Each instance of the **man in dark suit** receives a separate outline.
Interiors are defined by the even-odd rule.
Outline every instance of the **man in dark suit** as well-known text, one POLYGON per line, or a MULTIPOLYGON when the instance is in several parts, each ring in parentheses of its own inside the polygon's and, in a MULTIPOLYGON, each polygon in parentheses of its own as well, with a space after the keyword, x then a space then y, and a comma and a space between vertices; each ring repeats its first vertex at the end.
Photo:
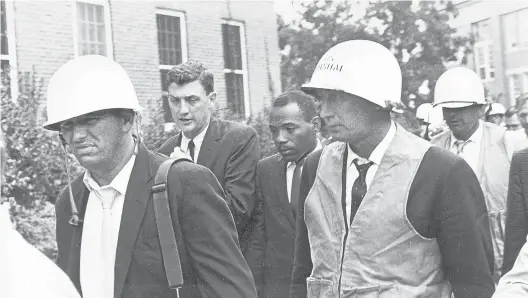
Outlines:
POLYGON ((305 157, 317 147, 317 139, 315 131, 312 126, 312 120, 316 114, 312 97, 300 91, 289 91, 282 94, 274 101, 270 112, 269 125, 275 145, 279 153, 259 161, 257 175, 257 186, 259 201, 258 210, 265 210, 259 216, 253 232, 253 240, 262 239, 266 254, 262 254, 263 263, 262 274, 257 274, 256 281, 260 297, 281 298, 289 296, 289 292, 293 265, 293 255, 295 236, 295 221, 299 190, 300 176, 305 157))
POLYGON ((528 231, 528 148, 517 151, 513 154, 510 171, 509 180, 509 185, 507 199, 505 237, 503 275, 511 270, 521 249, 526 242, 528 231))
POLYGON ((224 190, 228 204, 233 215, 239 236, 240 246, 243 253, 247 254, 248 221, 255 205, 255 185, 256 169, 259 158, 259 147, 258 138, 255 131, 244 124, 220 120, 212 116, 213 105, 216 97, 213 74, 209 71, 199 62, 192 60, 176 66, 168 72, 168 98, 171 111, 174 120, 181 132, 170 138, 159 148, 158 152, 169 156, 176 150, 180 150, 190 155, 195 162, 208 168, 214 173, 224 190))
POLYGON ((69 188, 61 193, 56 203, 58 258, 58 264, 68 275, 84 298, 137 297, 256 297, 254 282, 248 267, 239 249, 235 227, 220 185, 209 169, 193 163, 182 161, 171 168, 168 175, 169 203, 173 223, 183 276, 184 284, 179 293, 169 289, 166 271, 178 269, 165 267, 152 199, 152 189, 158 168, 167 158, 162 155, 148 150, 137 137, 136 111, 140 108, 133 85, 123 68, 106 57, 91 55, 75 59, 62 66, 50 80, 47 97, 48 122, 44 125, 46 129, 59 132, 65 148, 69 148, 86 172, 69 184, 69 188))

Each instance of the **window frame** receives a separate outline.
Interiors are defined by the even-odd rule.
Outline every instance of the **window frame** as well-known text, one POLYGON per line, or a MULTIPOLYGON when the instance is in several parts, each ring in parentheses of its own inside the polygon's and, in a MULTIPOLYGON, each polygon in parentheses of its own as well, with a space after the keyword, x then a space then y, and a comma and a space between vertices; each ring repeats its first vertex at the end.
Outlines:
POLYGON ((492 69, 490 61, 492 57, 493 53, 493 45, 492 41, 481 41, 474 44, 474 60, 476 71, 482 81, 487 82, 494 81, 496 76, 496 72, 494 66, 492 69), (480 63, 478 55, 478 49, 484 49, 484 62, 480 63), (480 69, 482 66, 485 70, 485 78, 481 77, 480 69), (494 73, 492 78, 491 73, 494 73), (491 54, 490 51, 490 46, 491 48, 491 54))
POLYGON ((9 72, 11 95, 11 100, 16 101, 19 95, 18 82, 18 68, 17 61, 16 42, 16 38, 14 10, 14 1, 3 0, 5 6, 6 18, 6 31, 8 43, 8 54, 4 55, 0 54, 0 60, 4 60, 9 62, 9 72))
POLYGON ((520 68, 513 69, 506 71, 506 75, 508 83, 508 87, 511 105, 515 105, 516 99, 517 99, 514 95, 514 89, 513 76, 516 75, 520 75, 521 77, 521 83, 522 91, 520 95, 521 96, 524 94, 528 94, 528 67, 524 67, 520 68))
MULTIPOLYGON (((223 19, 221 25, 228 24, 226 25, 237 26, 240 28, 240 38, 241 52, 242 68, 241 70, 231 69, 225 68, 225 64, 223 69, 224 77, 224 81, 227 87, 226 81, 225 74, 230 73, 240 74, 243 76, 244 100, 244 113, 246 118, 250 117, 251 113, 251 109, 249 97, 250 96, 249 89, 248 69, 247 54, 247 49, 246 36, 245 23, 241 21, 238 21, 230 19, 223 19)), ((227 91, 226 87, 226 105, 228 105, 227 91)), ((222 39, 222 43, 226 42, 222 39)))
POLYGON ((79 49, 79 40, 80 38, 78 32, 78 22, 77 7, 78 3, 83 3, 103 6, 103 11, 105 30, 105 35, 106 57, 114 59, 113 39, 112 32, 112 27, 110 9, 109 0, 74 0, 72 5, 73 13, 73 27, 74 55, 75 59, 80 56, 79 49))
POLYGON ((528 50, 528 37, 524 45, 519 45, 515 47, 512 47, 512 41, 519 43, 521 42, 521 38, 522 32, 521 23, 522 21, 527 22, 526 26, 528 29, 528 19, 524 19, 521 17, 523 12, 528 16, 528 8, 522 8, 517 10, 506 13, 501 15, 502 31, 501 33, 504 34, 505 44, 505 53, 512 53, 521 51, 528 50), (509 34, 513 33, 507 27, 507 22, 506 18, 513 17, 513 21, 515 28, 515 33, 516 33, 514 38, 509 34))
MULTIPOLYGON (((182 11, 175 10, 163 8, 157 8, 155 15, 155 21, 157 25, 157 16, 160 15, 170 16, 179 18, 180 26, 180 34, 181 42, 180 40, 181 47, 182 59, 182 63, 186 62, 188 59, 187 22, 186 17, 186 13, 182 11)), ((168 65, 160 64, 161 57, 158 57, 158 71, 161 80, 161 70, 168 70, 172 69, 175 65, 168 65)), ((165 118, 164 121, 165 131, 170 130, 174 128, 175 123, 173 118, 173 122, 165 122, 165 118)), ((158 43, 158 53, 160 46, 158 40, 159 27, 158 29, 156 25, 156 40, 158 43)), ((162 94, 163 96, 163 90, 161 90, 162 94)), ((160 88, 163 84, 162 81, 160 88)))

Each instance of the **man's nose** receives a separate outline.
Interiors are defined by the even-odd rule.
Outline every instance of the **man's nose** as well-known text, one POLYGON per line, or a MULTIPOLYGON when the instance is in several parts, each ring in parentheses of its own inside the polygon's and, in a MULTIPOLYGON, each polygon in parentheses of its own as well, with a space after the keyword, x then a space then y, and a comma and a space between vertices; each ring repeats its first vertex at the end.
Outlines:
POLYGON ((181 100, 180 105, 180 114, 185 114, 189 113, 189 108, 188 104, 185 100, 181 100))

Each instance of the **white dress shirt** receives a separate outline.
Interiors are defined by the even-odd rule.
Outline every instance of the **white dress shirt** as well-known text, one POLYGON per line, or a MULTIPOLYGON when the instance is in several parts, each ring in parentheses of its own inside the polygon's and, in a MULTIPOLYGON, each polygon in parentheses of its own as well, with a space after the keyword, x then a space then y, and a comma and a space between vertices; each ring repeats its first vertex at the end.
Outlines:
MULTIPOLYGON (((192 139, 194 143, 195 146, 193 159, 196 164, 199 153, 204 140, 204 138, 210 123, 210 120, 209 122, 206 126, 196 137, 192 139)), ((182 133, 182 137, 181 144, 180 146, 182 151, 186 153, 190 156, 190 151, 189 153, 188 145, 191 139, 187 138, 183 132, 182 133)))
POLYGON ((136 157, 137 156, 133 155, 130 159, 109 185, 100 187, 93 179, 88 171, 85 172, 83 181, 90 192, 86 208, 84 220, 81 244, 80 263, 80 280, 83 296, 85 298, 110 298, 114 297, 114 281, 115 257, 123 207, 128 184, 136 157), (109 202, 109 210, 103 207, 104 201, 109 202))
POLYGON ((358 156, 357 154, 353 152, 350 146, 347 146, 348 150, 346 180, 346 206, 347 222, 350 217, 352 205, 352 190, 354 182, 359 176, 357 169, 353 162, 354 159, 359 158, 359 164, 364 164, 370 162, 374 163, 369 168, 366 175, 366 179, 367 191, 368 191, 385 153, 396 134, 396 125, 391 120, 391 125, 388 132, 371 154, 367 160, 358 156))
POLYGON ((528 242, 523 245, 513 266, 513 268, 500 279, 498 285, 494 294, 491 298, 517 298, 528 297, 528 242))
MULTIPOLYGON (((291 161, 287 163, 286 170, 287 194, 289 202, 291 203, 291 193, 292 183, 294 172, 296 167, 296 163, 291 161)), ((316 146, 313 151, 315 151, 321 148, 322 148, 322 144, 318 139, 317 142, 316 146)), ((302 171, 304 164, 301 167, 301 171, 302 171)))
MULTIPOLYGON (((478 167, 480 155, 482 139, 483 135, 483 125, 482 121, 479 121, 479 126, 473 134, 466 142, 468 142, 464 146, 460 154, 458 154, 461 157, 468 163, 475 173, 479 172, 478 171, 478 167)), ((450 151, 457 155, 457 147, 455 143, 457 140, 455 136, 451 133, 451 138, 450 151)))

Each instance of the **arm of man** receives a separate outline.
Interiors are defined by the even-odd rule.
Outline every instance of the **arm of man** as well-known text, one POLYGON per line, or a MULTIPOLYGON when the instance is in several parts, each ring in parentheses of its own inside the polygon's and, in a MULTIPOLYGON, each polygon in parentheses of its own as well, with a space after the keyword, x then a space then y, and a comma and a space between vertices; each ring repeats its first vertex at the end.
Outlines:
POLYGON ((246 127, 239 133, 234 141, 234 150, 227 162, 224 180, 224 189, 226 198, 233 215, 237 231, 242 231, 248 223, 250 215, 251 215, 255 205, 255 200, 256 192, 255 187, 257 163, 260 155, 258 138, 256 133, 253 129, 246 127))
POLYGON ((503 269, 503 275, 510 271, 522 247, 525 243, 526 237, 528 233, 528 220, 521 185, 521 168, 523 165, 523 157, 528 157, 525 153, 515 153, 513 157, 510 170, 508 194, 507 199, 507 211, 505 233, 505 243, 503 269))
POLYGON ((258 297, 265 297, 264 292, 264 262, 266 250, 266 231, 264 209, 264 201, 263 201, 257 186, 257 204, 251 217, 250 222, 247 227, 249 230, 248 246, 245 254, 245 258, 253 275, 257 289, 258 297))
POLYGON ((307 294, 306 278, 310 276, 313 266, 311 258, 311 252, 306 224, 304 218, 304 207, 307 196, 314 183, 317 169, 322 150, 315 151, 308 156, 303 168, 300 186, 296 227, 296 237, 294 255, 294 261, 290 293, 290 298, 305 298, 307 294))
POLYGON ((213 173, 205 167, 189 163, 180 163, 181 168, 172 167, 170 176, 171 182, 171 188, 179 190, 178 198, 180 203, 178 209, 181 226, 191 265, 195 273, 199 292, 203 298, 229 297, 236 298, 256 297, 255 285, 249 268, 239 248, 238 239, 232 216, 226 202, 222 196, 222 188, 213 173))
POLYGON ((455 298, 485 297, 491 297, 494 291, 494 285, 492 274, 494 263, 489 224, 484 196, 478 180, 473 171, 465 161, 459 159, 443 177, 439 190, 437 189, 433 214, 435 220, 436 232, 447 278, 451 283, 455 298))

